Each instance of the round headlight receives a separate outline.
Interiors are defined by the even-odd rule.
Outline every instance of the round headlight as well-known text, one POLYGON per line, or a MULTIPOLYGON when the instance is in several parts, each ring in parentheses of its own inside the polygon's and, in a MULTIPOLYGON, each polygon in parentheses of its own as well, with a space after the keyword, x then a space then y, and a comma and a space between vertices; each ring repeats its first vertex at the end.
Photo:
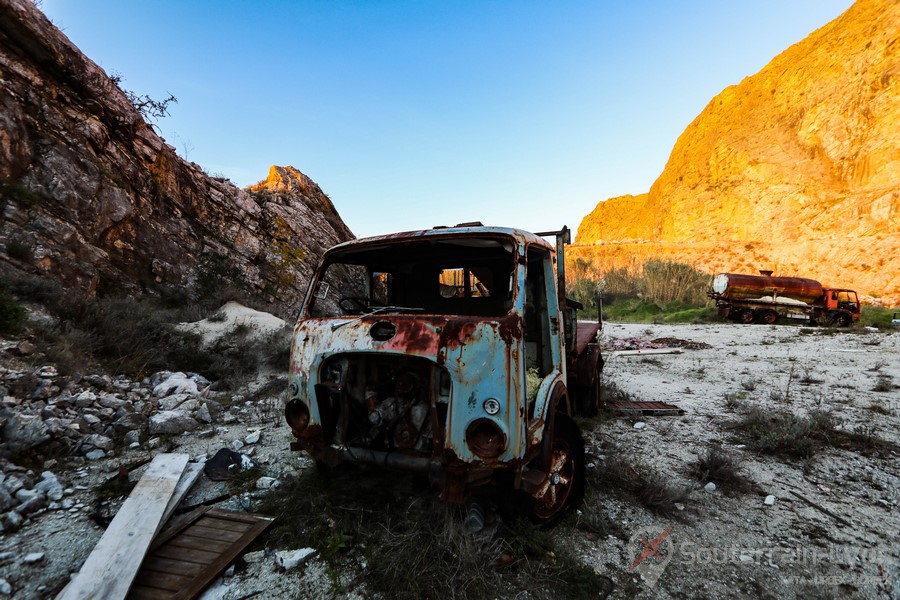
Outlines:
POLYGON ((506 436, 500 428, 498 424, 491 420, 482 418, 474 421, 467 427, 466 434, 466 440, 468 445, 472 452, 481 457, 486 458, 492 458, 498 456, 504 451, 506 444, 506 436))
POLYGON ((497 399, 489 398, 484 401, 483 406, 484 411, 489 415, 493 416, 499 413, 501 407, 500 403, 497 399))
POLYGON ((287 403, 285 407, 285 419, 295 435, 299 435, 309 425, 310 415, 308 407, 300 400, 294 399, 287 403))

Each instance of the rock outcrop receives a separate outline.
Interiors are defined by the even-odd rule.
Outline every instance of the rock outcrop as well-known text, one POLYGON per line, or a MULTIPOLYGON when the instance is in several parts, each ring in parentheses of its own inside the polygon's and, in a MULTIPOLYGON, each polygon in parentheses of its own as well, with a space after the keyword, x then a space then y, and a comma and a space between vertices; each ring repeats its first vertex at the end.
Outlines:
POLYGON ((199 165, 182 160, 145 120, 126 95, 104 71, 84 55, 28 0, 0 0, 0 214, 0 265, 53 276, 69 288, 90 295, 123 288, 133 293, 189 285, 202 271, 223 277, 223 284, 240 285, 289 312, 301 301, 308 279, 323 249, 353 237, 328 198, 313 181, 292 167, 272 167, 268 179, 243 191, 224 178, 208 176, 199 165))
POLYGON ((893 0, 859 0, 844 14, 776 57, 763 70, 718 94, 680 136, 661 175, 646 194, 607 199, 582 221, 577 238, 579 254, 611 265, 656 256, 680 260, 710 271, 772 268, 782 275, 803 275, 900 303, 900 127, 900 3, 893 0))

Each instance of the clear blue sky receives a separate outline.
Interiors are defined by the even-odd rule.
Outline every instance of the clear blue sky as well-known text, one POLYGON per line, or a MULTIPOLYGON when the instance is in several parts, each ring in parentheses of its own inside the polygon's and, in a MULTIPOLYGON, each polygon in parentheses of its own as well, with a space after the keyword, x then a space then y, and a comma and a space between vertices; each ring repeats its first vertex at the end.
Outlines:
POLYGON ((467 1, 363 1, 43 0, 42 9, 84 53, 109 72, 123 75, 123 87, 161 100, 170 92, 178 98, 169 116, 156 122, 161 134, 183 156, 243 187, 264 178, 271 164, 293 165, 316 181, 331 198, 348 226, 359 236, 471 221, 536 230, 576 227, 597 202, 616 195, 645 193, 662 170, 678 135, 719 91, 760 70, 777 54, 841 14, 853 3, 849 0, 721 0, 467 1))

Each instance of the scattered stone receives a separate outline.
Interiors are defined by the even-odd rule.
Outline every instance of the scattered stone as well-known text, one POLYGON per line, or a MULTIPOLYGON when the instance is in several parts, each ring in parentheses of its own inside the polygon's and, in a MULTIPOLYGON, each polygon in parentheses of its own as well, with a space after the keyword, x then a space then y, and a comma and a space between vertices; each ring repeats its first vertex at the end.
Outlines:
POLYGON ((643 429, 647 426, 645 422, 636 422, 633 426, 634 429, 639 430, 643 429))
POLYGON ((279 551, 275 553, 276 564, 284 570, 291 570, 300 566, 309 560, 316 552, 314 548, 303 548, 303 549, 288 551, 279 551))
POLYGON ((16 353, 21 356, 28 356, 34 354, 36 348, 34 344, 26 340, 23 340, 17 344, 16 349, 16 353))
POLYGON ((35 553, 30 553, 26 555, 23 559, 23 563, 28 564, 32 564, 43 561, 45 557, 45 553, 41 552, 35 553))
POLYGON ((774 495, 767 495, 764 501, 764 504, 770 506, 774 505, 776 499, 774 495))
POLYGON ((198 428, 199 424, 185 412, 180 410, 174 410, 170 411, 163 411, 151 416, 149 420, 149 432, 154 435, 159 434, 170 434, 175 435, 180 434, 186 431, 192 431, 198 428))
POLYGON ((17 512, 13 511, 10 511, 3 516, 2 524, 7 531, 16 531, 21 528, 22 524, 24 521, 24 517, 17 512))
POLYGON ((708 492, 712 492, 716 490, 717 488, 716 484, 712 482, 708 482, 704 487, 704 490, 708 492))
POLYGON ((199 392, 195 381, 180 371, 175 373, 171 373, 157 385, 153 388, 153 395, 159 398, 176 394, 184 394, 197 395, 199 392))
POLYGON ((679 511, 683 511, 685 507, 684 508, 684 504, 680 503, 674 503, 675 508, 679 511))
POLYGON ((248 445, 257 444, 260 440, 261 434, 262 433, 258 430, 252 432, 243 439, 244 443, 248 445))
POLYGON ((9 451, 13 453, 20 453, 29 451, 49 441, 51 437, 47 424, 37 415, 25 415, 11 409, 2 409, 0 413, 0 421, 3 425, 0 429, 0 436, 9 451))
POLYGON ((258 479, 255 484, 256 489, 261 490, 268 490, 274 488, 278 486, 280 482, 276 478, 267 476, 263 476, 258 479))
POLYGON ((207 403, 203 403, 200 408, 196 411, 195 418, 204 423, 208 424, 213 422, 213 418, 209 410, 207 403))
POLYGON ((261 551, 248 552, 243 555, 243 559, 246 563, 251 564, 259 562, 264 559, 265 555, 265 550, 259 550, 261 551))
POLYGON ((90 461, 95 461, 100 460, 106 457, 106 453, 100 449, 94 449, 85 453, 85 458, 90 461))
POLYGON ((0 578, 0 594, 8 596, 12 595, 13 589, 12 587, 6 579, 0 578))

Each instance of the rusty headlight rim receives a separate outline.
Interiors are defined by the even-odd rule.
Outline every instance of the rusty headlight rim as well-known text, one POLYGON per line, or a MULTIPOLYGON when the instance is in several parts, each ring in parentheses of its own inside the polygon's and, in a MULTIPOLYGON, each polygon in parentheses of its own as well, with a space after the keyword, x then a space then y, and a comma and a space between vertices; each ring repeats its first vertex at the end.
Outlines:
POLYGON ((507 443, 506 436, 499 424, 490 419, 484 418, 480 418, 471 422, 466 429, 466 440, 467 444, 473 453, 483 458, 494 458, 500 455, 506 448, 507 443))
POLYGON ((310 420, 310 416, 309 409, 305 403, 295 398, 288 402, 285 406, 285 419, 295 435, 297 435, 308 427, 310 420))

